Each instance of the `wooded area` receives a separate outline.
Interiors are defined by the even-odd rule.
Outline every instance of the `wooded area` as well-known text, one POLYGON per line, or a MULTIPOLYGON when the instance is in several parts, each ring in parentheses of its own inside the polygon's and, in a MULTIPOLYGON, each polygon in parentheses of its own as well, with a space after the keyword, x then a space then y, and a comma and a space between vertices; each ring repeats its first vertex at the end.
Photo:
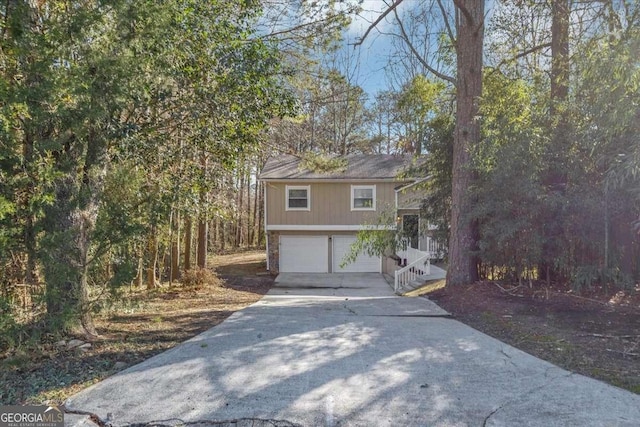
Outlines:
POLYGON ((256 178, 267 157, 280 152, 301 154, 398 153, 428 154, 424 216, 438 227, 436 237, 450 246, 449 285, 464 284, 478 279, 570 282, 577 290, 597 284, 625 288, 637 283, 640 277, 640 10, 638 1, 499 0, 485 10, 485 2, 460 0, 395 1, 378 16, 390 24, 386 33, 393 47, 387 67, 388 87, 372 95, 361 88, 357 48, 341 49, 340 37, 359 9, 358 2, 173 0, 167 1, 1 1, 0 11, 0 348, 10 348, 44 333, 78 328, 95 335, 91 317, 130 286, 154 288, 163 280, 172 283, 206 265, 206 253, 263 245, 262 186, 256 178))

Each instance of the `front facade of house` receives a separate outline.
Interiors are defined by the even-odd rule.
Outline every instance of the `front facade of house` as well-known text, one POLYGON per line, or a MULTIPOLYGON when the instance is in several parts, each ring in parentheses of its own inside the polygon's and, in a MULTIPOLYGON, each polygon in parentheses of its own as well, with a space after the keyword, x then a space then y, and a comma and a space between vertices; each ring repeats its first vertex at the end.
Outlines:
MULTIPOLYGON (((397 178, 413 163, 410 156, 373 155, 351 155, 343 157, 345 161, 341 169, 328 172, 315 172, 304 168, 300 159, 293 156, 285 156, 270 158, 259 177, 265 184, 265 228, 267 236, 267 250, 268 268, 272 273, 285 272, 332 273, 351 272, 383 272, 383 259, 362 254, 352 263, 341 265, 344 257, 349 251, 358 231, 364 228, 395 228, 397 224, 377 225, 382 214, 394 219, 397 214, 400 190, 416 181, 408 178, 397 178)), ((417 214, 415 207, 407 205, 406 213, 417 214)))

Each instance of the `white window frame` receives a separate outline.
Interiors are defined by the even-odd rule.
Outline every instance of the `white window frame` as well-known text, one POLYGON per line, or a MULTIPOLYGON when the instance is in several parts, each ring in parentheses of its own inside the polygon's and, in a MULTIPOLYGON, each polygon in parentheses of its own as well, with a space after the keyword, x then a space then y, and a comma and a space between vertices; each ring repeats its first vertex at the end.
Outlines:
POLYGON ((310 193, 310 185, 305 186, 293 185, 286 185, 285 194, 285 211, 310 211, 311 198, 310 193), (290 190, 306 190, 307 194, 307 206, 303 208, 301 207, 289 207, 289 194, 290 190))
POLYGON ((351 211, 376 211, 376 185, 351 185, 351 195, 350 199, 351 207, 351 211), (354 204, 355 195, 355 191, 361 189, 372 189, 372 207, 355 207, 354 204))

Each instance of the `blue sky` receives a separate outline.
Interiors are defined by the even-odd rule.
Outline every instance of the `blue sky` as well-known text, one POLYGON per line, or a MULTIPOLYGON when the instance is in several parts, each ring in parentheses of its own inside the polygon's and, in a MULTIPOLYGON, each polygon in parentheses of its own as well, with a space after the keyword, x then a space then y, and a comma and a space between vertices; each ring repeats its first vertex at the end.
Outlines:
MULTIPOLYGON (((390 88, 390 83, 384 69, 388 64, 389 59, 394 52, 393 40, 394 36, 388 33, 395 32, 394 13, 390 14, 380 22, 376 26, 368 35, 363 44, 354 49, 353 43, 360 39, 371 25, 388 7, 390 0, 363 0, 362 5, 362 11, 358 16, 354 17, 351 24, 344 34, 345 40, 343 50, 348 51, 359 58, 359 65, 357 82, 370 96, 370 102, 376 93, 390 88)), ((396 12, 400 15, 411 9, 423 4, 424 0, 405 0, 396 8, 396 12)))
MULTIPOLYGON (((359 59, 359 67, 357 75, 357 83, 373 98, 376 92, 387 89, 387 84, 384 68, 387 64, 392 47, 391 40, 392 36, 381 34, 392 28, 392 16, 388 17, 377 25, 375 29, 371 31, 361 46, 355 48, 352 44, 363 36, 370 25, 388 7, 383 0, 364 0, 361 14, 355 17, 344 35, 345 39, 343 49, 359 59)), ((414 0, 406 0, 398 8, 399 13, 405 8, 410 7, 414 0)))
MULTIPOLYGON (((356 55, 359 60, 359 67, 356 78, 356 83, 364 89, 370 96, 371 102, 375 93, 389 88, 389 82, 384 70, 390 56, 393 52, 392 35, 383 33, 393 30, 393 14, 391 14, 377 25, 375 29, 371 31, 363 44, 354 50, 353 43, 363 36, 370 25, 377 18, 388 8, 389 0, 364 0, 362 4, 362 12, 354 18, 349 28, 345 31, 343 51, 356 55)), ((423 0, 404 0, 396 9, 401 16, 403 12, 423 3, 423 0)), ((494 5, 494 0, 485 0, 485 12, 488 20, 492 16, 494 5)))

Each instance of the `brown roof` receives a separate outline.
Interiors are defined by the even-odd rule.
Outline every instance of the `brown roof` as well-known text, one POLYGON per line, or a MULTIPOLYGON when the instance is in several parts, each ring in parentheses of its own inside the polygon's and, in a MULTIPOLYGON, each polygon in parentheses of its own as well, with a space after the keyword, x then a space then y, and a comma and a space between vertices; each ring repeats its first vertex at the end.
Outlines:
POLYGON ((298 179, 302 180, 309 179, 396 179, 399 175, 408 171, 411 166, 415 164, 415 158, 410 155, 357 154, 340 157, 346 159, 346 166, 329 172, 314 171, 301 167, 303 159, 297 156, 285 155, 269 158, 258 178, 265 180, 272 179, 298 179))

